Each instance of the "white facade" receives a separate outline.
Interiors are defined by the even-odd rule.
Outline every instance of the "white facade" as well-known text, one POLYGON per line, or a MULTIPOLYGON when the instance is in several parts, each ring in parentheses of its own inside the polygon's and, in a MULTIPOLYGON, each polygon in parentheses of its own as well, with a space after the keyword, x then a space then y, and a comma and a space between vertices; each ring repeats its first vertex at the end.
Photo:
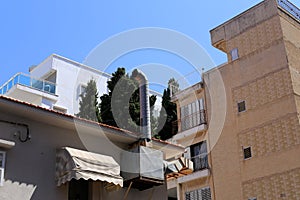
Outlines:
POLYGON ((111 75, 105 73, 84 65, 60 56, 53 54, 36 67, 30 69, 30 75, 39 79, 46 80, 52 82, 56 84, 56 89, 55 93, 58 97, 57 101, 51 101, 50 99, 44 98, 42 100, 41 105, 47 107, 51 108, 55 110, 64 111, 69 114, 74 114, 79 112, 79 104, 80 96, 79 96, 89 80, 94 79, 96 82, 98 91, 100 96, 107 92, 107 82, 111 75))
MULTIPOLYGON (((73 115, 79 112, 79 107, 80 95, 84 90, 89 80, 95 79, 99 96, 101 96, 107 92, 107 82, 111 77, 111 75, 85 65, 55 54, 52 54, 41 63, 40 64, 29 69, 30 75, 17 74, 6 82, 0 89, 0 93, 10 97, 30 103, 47 108, 73 115)), ((154 112, 154 116, 158 117, 161 106, 161 95, 153 90, 149 93, 157 96, 154 112)))

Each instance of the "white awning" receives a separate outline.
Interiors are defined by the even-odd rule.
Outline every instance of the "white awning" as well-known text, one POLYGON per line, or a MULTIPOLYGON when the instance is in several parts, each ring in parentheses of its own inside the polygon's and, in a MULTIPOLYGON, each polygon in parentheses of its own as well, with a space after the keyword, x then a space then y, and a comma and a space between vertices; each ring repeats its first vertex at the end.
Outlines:
POLYGON ((89 152, 68 147, 65 147, 57 151, 56 164, 56 181, 58 186, 73 179, 79 180, 80 178, 87 180, 89 179, 97 181, 102 181, 114 184, 123 187, 123 179, 120 175, 120 167, 118 163, 112 157, 104 155, 89 152))

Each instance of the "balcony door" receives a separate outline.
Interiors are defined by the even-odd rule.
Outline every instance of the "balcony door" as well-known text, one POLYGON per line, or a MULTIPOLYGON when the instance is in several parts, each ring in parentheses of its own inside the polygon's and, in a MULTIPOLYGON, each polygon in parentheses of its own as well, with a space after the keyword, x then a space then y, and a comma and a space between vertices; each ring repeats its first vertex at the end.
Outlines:
POLYGON ((194 171, 196 171, 206 169, 208 168, 208 163, 207 150, 207 146, 206 141, 202 141, 202 142, 195 144, 190 147, 191 157, 192 162, 193 160, 194 171))

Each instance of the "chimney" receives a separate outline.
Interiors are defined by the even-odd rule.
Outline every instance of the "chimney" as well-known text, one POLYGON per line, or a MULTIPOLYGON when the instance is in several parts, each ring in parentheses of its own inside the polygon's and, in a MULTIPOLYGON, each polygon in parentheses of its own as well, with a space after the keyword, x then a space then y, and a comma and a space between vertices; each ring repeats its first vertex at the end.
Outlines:
POLYGON ((140 105, 140 128, 142 135, 140 139, 140 141, 144 141, 149 142, 151 141, 151 134, 150 115, 150 111, 149 92, 149 86, 148 81, 144 73, 141 71, 137 69, 135 69, 132 73, 132 77, 139 83, 139 87, 140 105))

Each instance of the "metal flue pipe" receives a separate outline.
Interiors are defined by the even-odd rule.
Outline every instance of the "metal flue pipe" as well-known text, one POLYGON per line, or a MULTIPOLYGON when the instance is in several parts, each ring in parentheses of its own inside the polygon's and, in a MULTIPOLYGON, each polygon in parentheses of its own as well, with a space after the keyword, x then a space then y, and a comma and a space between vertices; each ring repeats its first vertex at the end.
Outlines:
POLYGON ((147 142, 151 141, 151 134, 150 115, 150 111, 149 92, 149 84, 147 79, 144 73, 141 71, 137 69, 135 69, 132 73, 132 77, 139 83, 140 109, 140 119, 141 123, 140 124, 140 128, 142 135, 140 139, 141 140, 146 140, 147 142))

